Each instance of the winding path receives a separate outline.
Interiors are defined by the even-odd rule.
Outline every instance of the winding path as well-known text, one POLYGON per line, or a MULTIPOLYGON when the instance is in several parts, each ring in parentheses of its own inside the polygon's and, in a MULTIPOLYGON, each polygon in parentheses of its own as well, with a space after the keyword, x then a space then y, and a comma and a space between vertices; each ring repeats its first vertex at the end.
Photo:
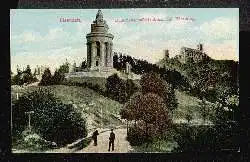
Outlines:
POLYGON ((72 149, 65 147, 57 149, 46 151, 46 153, 127 153, 133 150, 128 141, 126 140, 127 132, 126 128, 117 128, 119 129, 114 129, 113 133, 114 132, 116 136, 116 138, 114 144, 114 151, 108 151, 109 143, 109 139, 110 131, 106 131, 99 134, 98 137, 98 145, 96 146, 94 146, 93 141, 93 139, 88 146, 79 150, 72 149))
POLYGON ((115 142, 114 145, 115 147, 114 151, 110 151, 110 152, 108 150, 109 139, 110 131, 104 132, 99 134, 98 137, 98 145, 96 146, 93 145, 93 141, 85 148, 84 148, 81 150, 76 151, 76 153, 122 153, 126 153, 133 149, 131 148, 129 143, 126 139, 127 134, 127 130, 124 128, 118 128, 120 129, 115 129, 114 132, 116 136, 115 142))

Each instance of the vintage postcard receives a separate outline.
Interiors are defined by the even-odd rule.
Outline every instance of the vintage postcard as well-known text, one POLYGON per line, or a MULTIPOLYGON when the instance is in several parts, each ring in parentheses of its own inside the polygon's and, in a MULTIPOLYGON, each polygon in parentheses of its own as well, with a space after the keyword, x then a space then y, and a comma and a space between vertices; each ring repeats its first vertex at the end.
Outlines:
POLYGON ((240 151, 239 140, 239 9, 235 8, 130 8, 124 9, 10 9, 11 106, 11 121, 12 153, 175 153, 193 151, 218 151, 229 150, 240 151))

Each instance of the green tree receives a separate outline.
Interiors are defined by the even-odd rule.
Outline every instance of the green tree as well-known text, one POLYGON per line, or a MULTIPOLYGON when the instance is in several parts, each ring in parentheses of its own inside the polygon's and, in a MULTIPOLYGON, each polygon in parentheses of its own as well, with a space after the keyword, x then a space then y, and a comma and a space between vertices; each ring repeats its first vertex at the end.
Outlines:
POLYGON ((27 65, 26 69, 27 70, 23 71, 29 75, 32 75, 30 65, 27 65))
POLYGON ((59 67, 58 72, 60 73, 64 73, 62 74, 66 73, 69 73, 69 63, 66 61, 64 64, 59 67))
POLYGON ((23 79, 22 81, 21 76, 22 72, 19 67, 17 67, 17 74, 13 76, 12 81, 12 85, 22 85, 23 83, 23 79))
POLYGON ((52 77, 52 84, 59 84, 63 81, 64 77, 64 74, 59 72, 60 71, 56 69, 53 76, 52 77))
POLYGON ((205 98, 204 98, 200 104, 199 102, 200 106, 200 112, 203 119, 204 124, 206 120, 209 115, 210 111, 209 109, 209 105, 206 103, 205 98))
POLYGON ((170 85, 170 88, 167 94, 168 98, 167 96, 166 103, 166 105, 168 109, 169 109, 173 116, 173 111, 177 109, 178 105, 178 101, 175 94, 175 90, 174 90, 173 86, 170 85))
POLYGON ((141 114, 140 110, 141 110, 139 106, 140 106, 139 102, 141 101, 142 94, 139 92, 137 92, 133 94, 130 98, 124 105, 123 109, 122 109, 120 114, 122 119, 126 119, 130 121, 135 121, 135 128, 136 126, 136 122, 141 118, 141 114))
POLYGON ((129 79, 127 80, 126 81, 126 86, 125 84, 126 89, 125 87, 126 91, 126 101, 134 94, 137 89, 137 88, 134 82, 132 81, 134 80, 129 79))
POLYGON ((39 85, 44 86, 51 85, 52 83, 52 76, 49 68, 46 68, 42 76, 42 78, 39 84, 39 85))
POLYGON ((144 121, 146 125, 146 136, 148 136, 148 124, 153 124, 159 128, 158 131, 161 135, 167 127, 169 123, 169 118, 165 102, 164 101, 161 97, 156 94, 152 93, 147 93, 142 96, 140 101, 139 102, 138 101, 141 114, 141 118, 140 119, 144 121))
POLYGON ((25 71, 22 72, 22 75, 23 83, 31 83, 37 81, 37 78, 36 77, 32 75, 30 66, 28 64, 25 70, 25 71))
POLYGON ((177 108, 178 104, 173 87, 161 78, 158 74, 153 73, 149 73, 143 75, 140 81, 142 93, 145 94, 151 92, 149 93, 153 93, 157 94, 164 99, 167 107, 171 112, 177 108))
POLYGON ((190 109, 188 108, 185 114, 185 118, 187 121, 189 125, 191 123, 189 122, 193 119, 193 115, 190 109))
MULTIPOLYGON (((132 136, 136 136, 140 141, 142 140, 148 144, 149 140, 158 136, 162 136, 162 135, 167 129, 170 123, 170 119, 169 118, 167 109, 164 101, 159 95, 152 93, 143 94, 139 92, 133 95, 129 101, 125 104, 123 109, 121 111, 121 117, 124 119, 130 120, 139 121, 144 123, 144 124, 137 127, 135 124, 135 129, 131 129, 135 131, 135 133, 130 131, 129 136, 130 137, 131 137, 131 132, 132 136), (143 134, 141 131, 138 130, 143 130, 144 132, 143 134)), ((133 143, 142 143, 138 141, 134 141, 134 138, 128 138, 129 141, 133 143)))
POLYGON ((56 142, 59 146, 70 143, 80 138, 86 137, 87 131, 84 119, 82 117, 81 113, 77 112, 72 105, 64 104, 59 100, 48 90, 42 88, 35 91, 26 93, 18 99, 14 104, 12 109, 13 111, 12 122, 13 120, 13 135, 14 139, 18 139, 20 136, 22 131, 24 131, 28 124, 28 117, 24 112, 30 111, 34 111, 31 117, 31 122, 32 130, 43 137, 43 138, 47 140, 56 142))
POLYGON ((107 78, 106 89, 106 94, 111 98, 122 103, 124 103, 126 100, 126 86, 124 82, 121 78, 119 78, 117 74, 113 74, 115 75, 112 75, 107 78))

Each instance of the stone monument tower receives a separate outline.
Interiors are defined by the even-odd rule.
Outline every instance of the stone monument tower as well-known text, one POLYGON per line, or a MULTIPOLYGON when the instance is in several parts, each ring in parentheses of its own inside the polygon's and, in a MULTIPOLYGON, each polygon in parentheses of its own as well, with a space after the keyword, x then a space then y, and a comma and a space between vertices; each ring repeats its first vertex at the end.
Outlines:
POLYGON ((96 18, 91 25, 91 32, 86 36, 87 40, 87 69, 89 70, 106 71, 113 68, 113 54, 112 49, 113 45, 112 41, 114 37, 112 34, 108 33, 108 26, 103 18, 103 14, 102 13, 99 9, 96 15, 96 18))

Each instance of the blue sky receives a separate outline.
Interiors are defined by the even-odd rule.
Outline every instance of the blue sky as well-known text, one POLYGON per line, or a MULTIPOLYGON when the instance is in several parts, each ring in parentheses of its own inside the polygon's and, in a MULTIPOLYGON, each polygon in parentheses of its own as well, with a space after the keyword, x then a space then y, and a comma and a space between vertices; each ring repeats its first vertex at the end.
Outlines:
MULTIPOLYGON (((154 63, 163 57, 163 49, 169 49, 171 57, 179 53, 180 47, 185 46, 195 48, 199 42, 203 43, 205 52, 214 59, 228 59, 239 60, 238 50, 239 16, 239 9, 221 8, 198 8, 194 9, 176 8, 143 8, 139 9, 102 9, 103 15, 109 26, 109 32, 114 35, 114 51, 118 51, 126 53, 138 58, 142 58, 154 63), (173 17, 172 21, 152 22, 126 22, 120 23, 115 20, 130 18, 165 18, 167 17, 173 17), (176 20, 175 16, 194 18, 196 21, 176 20)), ((37 65, 42 65, 51 67, 52 71, 67 59, 71 63, 76 62, 78 65, 86 56, 86 34, 90 32, 90 26, 96 15, 97 9, 37 9, 16 9, 10 11, 10 23, 11 31, 10 35, 11 61, 11 68, 14 73, 17 65, 24 67, 28 64, 34 67, 37 65), (60 22, 60 18, 79 18, 82 22, 60 22)))

